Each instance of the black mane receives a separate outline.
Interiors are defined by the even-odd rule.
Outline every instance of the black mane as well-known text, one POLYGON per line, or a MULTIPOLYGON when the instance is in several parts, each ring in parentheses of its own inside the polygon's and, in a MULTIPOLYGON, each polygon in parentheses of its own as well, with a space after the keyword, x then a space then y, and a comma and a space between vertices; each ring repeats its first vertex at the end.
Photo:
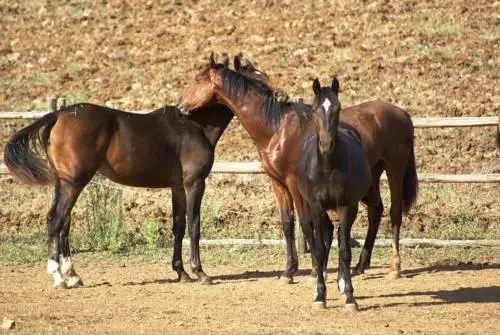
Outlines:
MULTIPOLYGON (((262 105, 262 109, 266 122, 275 126, 278 127, 280 124, 282 116, 280 104, 274 97, 274 91, 267 85, 257 80, 226 68, 224 68, 222 74, 223 88, 231 98, 241 97, 251 88, 255 90, 263 95, 262 105)), ((309 114, 308 109, 298 109, 291 107, 296 111, 299 116, 309 114)))

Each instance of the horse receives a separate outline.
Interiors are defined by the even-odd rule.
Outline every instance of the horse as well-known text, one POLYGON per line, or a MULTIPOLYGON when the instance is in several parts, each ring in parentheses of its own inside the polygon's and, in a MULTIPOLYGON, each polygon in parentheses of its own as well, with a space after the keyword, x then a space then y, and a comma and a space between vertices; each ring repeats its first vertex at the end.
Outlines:
MULTIPOLYGON (((399 240, 403 214, 407 214, 416 201, 418 192, 418 177, 416 171, 414 148, 414 129, 410 115, 402 109, 392 104, 376 101, 371 101, 343 109, 339 116, 341 121, 352 126, 359 132, 372 171, 372 182, 375 189, 380 195, 380 177, 383 171, 386 170, 391 197, 390 216, 393 234, 391 264, 391 270, 388 275, 389 278, 399 278, 401 271, 401 260, 399 250, 399 240)), ((384 208, 382 200, 376 205, 368 206, 369 228, 360 256, 359 261, 353 271, 353 275, 362 274, 370 265, 372 251, 384 208)), ((234 62, 235 69, 241 73, 271 86, 279 100, 283 103, 288 102, 288 95, 281 88, 273 87, 267 74, 254 66, 248 60, 243 65, 239 57, 235 57, 234 62)), ((500 134, 498 138, 500 148, 500 134)))
MULTIPOLYGON (((227 68, 217 68, 212 54, 209 59, 209 65, 198 74, 196 80, 187 84, 182 90, 180 106, 184 106, 183 111, 188 114, 197 109, 208 107, 215 103, 220 103, 227 106, 238 118, 257 146, 264 171, 271 178, 273 190, 279 204, 282 224, 287 248, 287 259, 286 266, 279 280, 287 283, 292 283, 293 275, 298 269, 298 263, 294 232, 295 219, 294 214, 294 206, 296 206, 301 227, 306 236, 312 236, 312 227, 310 222, 301 220, 303 212, 303 200, 297 189, 297 171, 301 145, 304 137, 309 133, 312 125, 312 112, 309 106, 302 104, 281 104, 277 101, 272 89, 264 83, 227 68)), ((333 227, 326 211, 322 217, 327 227, 333 231, 333 227)))
MULTIPOLYGON (((186 224, 186 212, 191 245, 190 267, 202 284, 210 284, 211 280, 202 269, 199 250, 200 226, 200 207, 205 188, 205 181, 213 165, 215 147, 221 135, 234 116, 226 106, 218 105, 192 113, 189 117, 184 115, 175 107, 167 106, 146 114, 136 114, 87 103, 82 103, 66 107, 48 114, 14 134, 5 147, 4 160, 10 172, 21 181, 34 185, 54 184, 53 202, 47 216, 48 246, 48 259, 47 272, 52 275, 54 287, 68 288, 82 286, 83 282, 76 272, 70 258, 69 235, 71 220, 71 211, 80 193, 97 172, 119 184, 138 187, 159 188, 172 188, 174 246, 172 269, 177 272, 179 282, 192 281, 183 266, 181 250, 186 224), (36 150, 40 145, 44 152, 36 150)), ((217 64, 221 69, 225 64, 217 64)))
POLYGON ((313 239, 309 241, 317 262, 317 273, 315 306, 326 307, 326 288, 324 274, 328 260, 328 251, 331 246, 323 242, 328 239, 331 245, 332 236, 325 236, 331 233, 331 229, 325 226, 322 217, 326 210, 335 209, 339 218, 338 238, 339 252, 339 275, 337 280, 339 289, 346 297, 345 308, 350 311, 357 311, 357 304, 354 298, 350 271, 351 255, 350 238, 351 228, 358 213, 358 203, 363 199, 364 203, 376 205, 380 200, 375 191, 371 181, 371 170, 358 133, 354 128, 340 120, 341 105, 338 98, 339 88, 339 81, 334 77, 331 87, 321 87, 317 77, 313 83, 314 98, 312 103, 313 119, 313 126, 311 131, 304 140, 301 150, 298 172, 298 189, 305 203, 305 210, 304 217, 309 217, 313 227, 313 239))

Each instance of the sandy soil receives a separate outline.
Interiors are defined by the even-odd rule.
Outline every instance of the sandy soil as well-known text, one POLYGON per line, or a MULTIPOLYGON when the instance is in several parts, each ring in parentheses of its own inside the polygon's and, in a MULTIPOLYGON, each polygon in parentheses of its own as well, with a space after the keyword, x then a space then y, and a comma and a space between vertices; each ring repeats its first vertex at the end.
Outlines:
POLYGON ((175 276, 164 262, 148 262, 104 259, 97 256, 76 256, 77 267, 87 286, 79 289, 57 290, 51 289, 44 262, 26 264, 0 263, 0 315, 11 315, 16 321, 15 333, 30 334, 37 333, 166 334, 277 334, 286 333, 309 334, 343 334, 347 333, 384 334, 497 334, 500 329, 499 307, 500 303, 499 268, 497 263, 486 265, 442 264, 405 269, 403 278, 397 281, 386 279, 387 268, 377 266, 362 277, 355 277, 354 283, 360 311, 352 315, 344 310, 342 300, 332 281, 336 274, 329 275, 327 309, 319 311, 311 309, 313 291, 304 272, 296 278, 296 284, 284 285, 277 280, 279 265, 249 268, 234 264, 205 267, 215 280, 213 286, 204 286, 197 283, 181 284, 174 282, 175 276))

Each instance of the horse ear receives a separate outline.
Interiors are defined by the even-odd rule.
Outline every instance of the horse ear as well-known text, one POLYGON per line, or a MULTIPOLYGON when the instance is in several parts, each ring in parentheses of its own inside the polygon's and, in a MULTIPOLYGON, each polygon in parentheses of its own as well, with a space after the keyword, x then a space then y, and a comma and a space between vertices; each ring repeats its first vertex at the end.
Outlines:
POLYGON ((334 78, 332 81, 332 87, 331 85, 332 90, 335 94, 336 95, 338 96, 339 92, 340 86, 338 79, 335 77, 334 78))
POLYGON ((239 71, 241 67, 241 61, 239 56, 237 54, 234 58, 234 67, 235 71, 239 72, 239 71))
POLYGON ((319 81, 317 77, 315 80, 314 78, 312 89, 313 87, 313 90, 316 96, 319 96, 320 92, 320 90, 321 86, 319 81))
POLYGON ((214 68, 216 64, 215 61, 214 56, 214 52, 212 51, 209 58, 209 66, 210 68, 214 68))
POLYGON ((246 58, 246 62, 245 65, 248 69, 253 71, 254 70, 256 69, 254 65, 247 59, 246 58))
POLYGON ((224 52, 224 54, 223 52, 221 56, 222 58, 222 64, 225 66, 223 67, 228 67, 229 65, 229 58, 228 54, 224 52))

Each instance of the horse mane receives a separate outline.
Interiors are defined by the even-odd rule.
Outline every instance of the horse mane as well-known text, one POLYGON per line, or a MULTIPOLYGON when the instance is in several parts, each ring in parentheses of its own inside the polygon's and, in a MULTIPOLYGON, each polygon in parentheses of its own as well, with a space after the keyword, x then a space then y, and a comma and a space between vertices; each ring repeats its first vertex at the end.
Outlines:
MULTIPOLYGON (((222 74, 223 89, 226 91, 231 98, 242 97, 250 89, 254 89, 263 96, 261 109, 266 122, 276 127, 280 125, 283 114, 282 113, 280 103, 275 98, 273 89, 264 83, 252 78, 226 68, 224 68, 222 74)), ((304 115, 309 119, 311 113, 310 108, 295 108, 289 104, 288 105, 295 111, 302 121, 304 115)))

